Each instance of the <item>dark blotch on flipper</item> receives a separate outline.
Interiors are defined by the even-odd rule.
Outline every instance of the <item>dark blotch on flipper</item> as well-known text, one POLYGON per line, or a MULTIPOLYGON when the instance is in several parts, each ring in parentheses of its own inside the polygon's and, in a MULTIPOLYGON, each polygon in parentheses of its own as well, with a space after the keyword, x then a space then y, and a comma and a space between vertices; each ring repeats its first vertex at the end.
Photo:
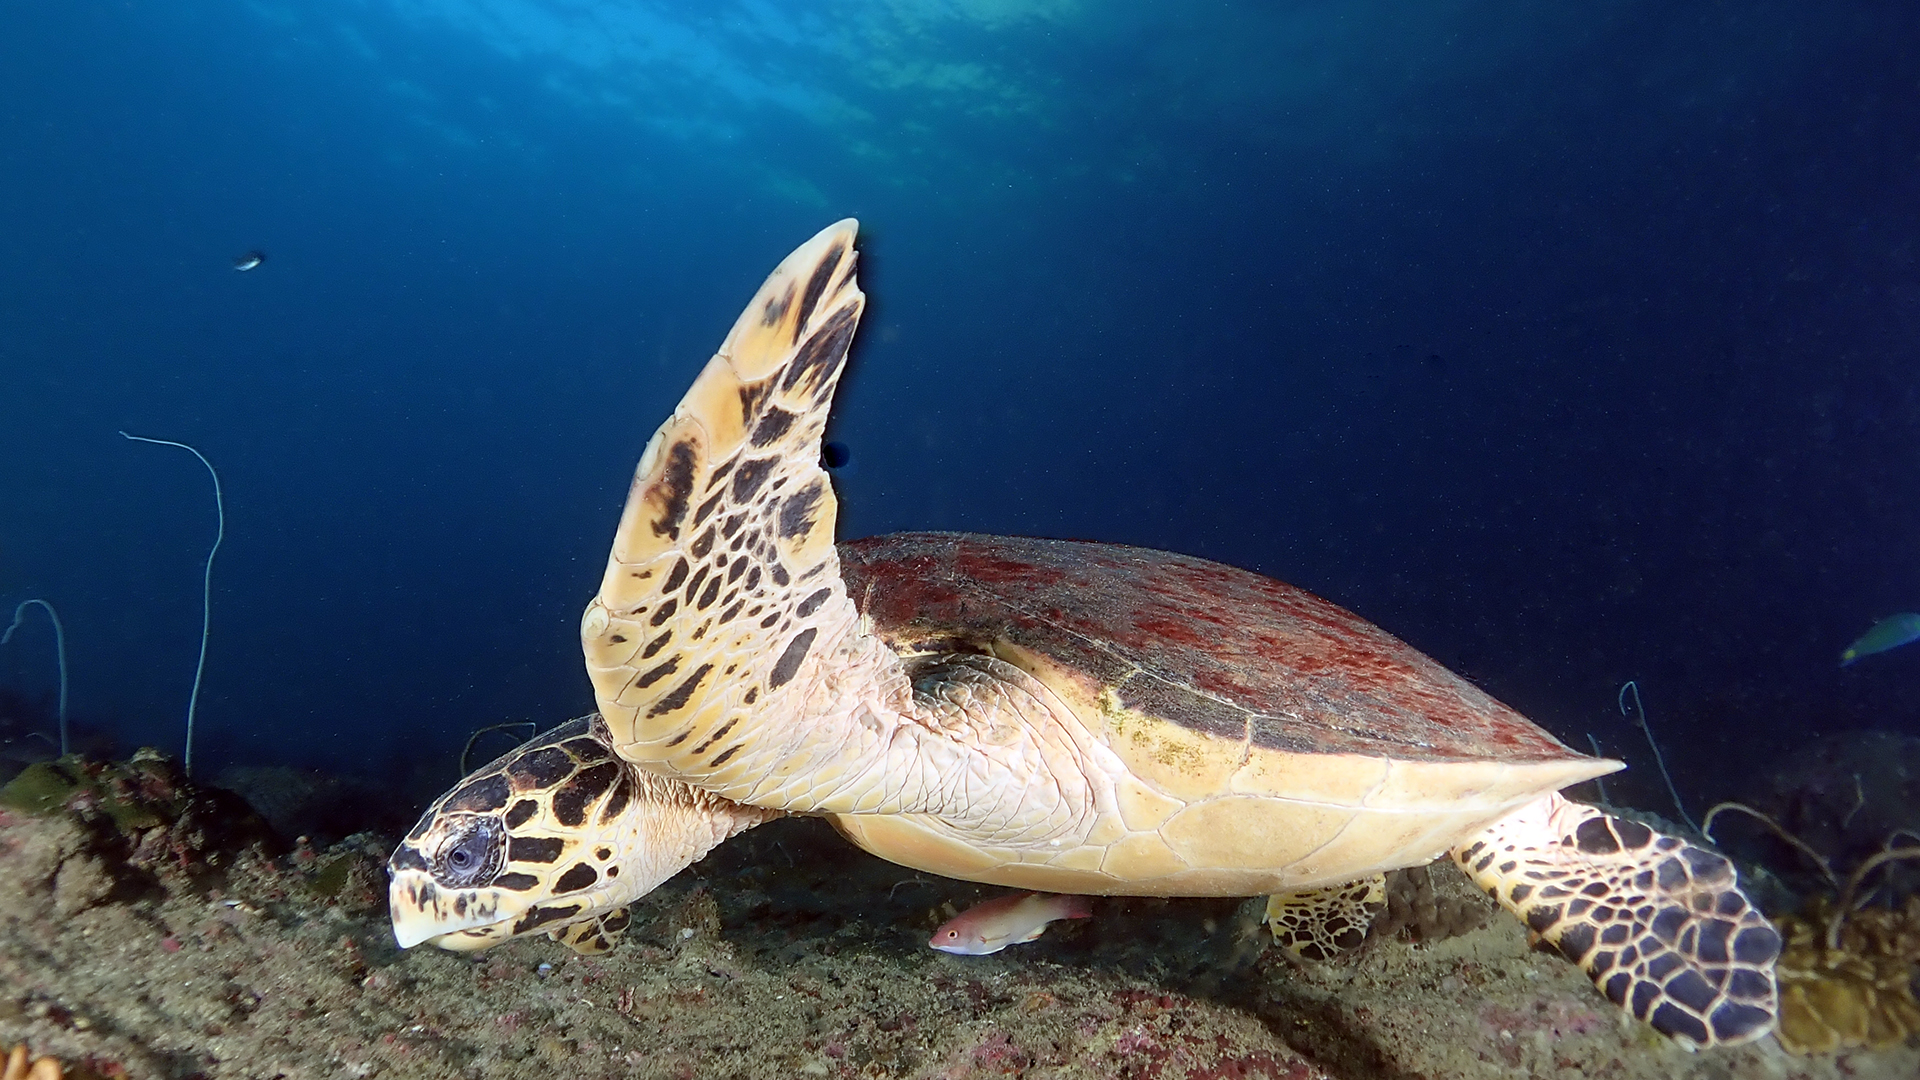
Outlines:
POLYGON ((831 590, 827 588, 821 588, 803 600, 796 608, 797 617, 805 618, 814 613, 831 595, 831 590))
POLYGON ((583 764, 589 764, 610 759, 611 755, 608 747, 596 739, 588 737, 567 740, 560 746, 583 764))
POLYGON ((551 922, 563 920, 579 913, 582 908, 579 904, 550 906, 536 906, 527 910, 514 925, 512 933, 519 934, 524 933, 551 922))
POLYGON ((660 716, 684 707, 714 665, 707 663, 699 666, 677 687, 654 704, 647 713, 648 718, 660 716))
POLYGON ((855 311, 851 306, 838 309, 828 322, 802 344, 797 351, 781 384, 782 391, 792 391, 804 382, 816 382, 822 379, 844 359, 854 329, 855 311))
POLYGON ((711 568, 703 565, 694 575, 686 588, 686 594, 689 604, 693 601, 711 568))
POLYGON ((1777 932, 1769 927, 1750 927, 1741 931, 1733 940, 1733 956, 1741 963, 1753 965, 1769 964, 1777 960, 1781 947, 1781 940, 1777 932))
POLYGON ((689 442, 681 441, 674 444, 668 451, 667 465, 658 483, 664 496, 662 517, 651 524, 655 535, 678 539, 682 522, 685 517, 693 483, 697 455, 689 442))
POLYGON ((757 494, 768 478, 777 462, 775 457, 749 459, 741 464, 735 472, 732 483, 733 501, 737 504, 744 504, 751 501, 757 494))
POLYGON ((822 481, 817 479, 812 484, 786 499, 780 512, 780 532, 783 538, 790 539, 805 534, 813 527, 815 514, 823 495, 822 481))
POLYGON ((1756 1032, 1768 1029, 1774 1025, 1775 1017, 1771 1012, 1755 1006, 1729 1002, 1712 1012, 1711 1021, 1716 1036, 1722 1041, 1733 1041, 1743 1039, 1756 1032))
POLYGON ((717 508, 725 497, 725 492, 719 492, 709 497, 700 507, 696 513, 693 524, 696 528, 704 522, 717 508))
POLYGON ((1774 991, 1774 985, 1765 972, 1749 969, 1736 969, 1731 972, 1727 986, 1728 996, 1741 999, 1759 999, 1770 996, 1774 991))
POLYGON ((1670 1001, 1660 1003, 1647 1018, 1652 1027, 1666 1035, 1684 1037, 1692 1040, 1697 1046, 1710 1042, 1711 1036, 1705 1023, 1697 1017, 1670 1001))
POLYGON ((783 409, 771 408, 756 424, 750 438, 751 444, 757 448, 763 448, 781 438, 793 425, 797 418, 795 414, 783 409))
POLYGON ((647 688, 678 669, 679 656, 675 655, 653 668, 637 677, 633 684, 637 688, 647 688))
POLYGON ((707 749, 733 729, 739 718, 733 716, 691 752, 695 755, 703 754, 707 749))
POLYGON ((790 681, 805 658, 817 633, 815 628, 810 627, 795 635, 770 673, 768 683, 770 689, 776 689, 790 681))
POLYGON ((1665 988, 1668 995, 1694 1011, 1704 1015, 1718 995, 1716 990, 1698 971, 1688 970, 1677 975, 1666 983, 1665 988))
POLYGON ((1581 822, 1577 827, 1574 834, 1576 844, 1583 853, 1594 855, 1614 854, 1620 850, 1620 845, 1609 825, 1608 819, 1603 817, 1594 817, 1581 822))
POLYGON ((803 294, 795 328, 796 341, 805 323, 811 319, 820 298, 833 278, 834 271, 838 268, 845 250, 844 245, 837 243, 826 252, 810 277, 803 294))
POLYGON ((1569 926, 1560 936, 1557 945, 1562 955, 1572 962, 1578 963, 1592 950, 1596 936, 1595 931, 1592 926, 1582 923, 1569 926))
POLYGON ((1612 818, 1611 823, 1620 843, 1630 850, 1637 850, 1647 846, 1653 841, 1654 833, 1648 826, 1628 819, 1612 818))

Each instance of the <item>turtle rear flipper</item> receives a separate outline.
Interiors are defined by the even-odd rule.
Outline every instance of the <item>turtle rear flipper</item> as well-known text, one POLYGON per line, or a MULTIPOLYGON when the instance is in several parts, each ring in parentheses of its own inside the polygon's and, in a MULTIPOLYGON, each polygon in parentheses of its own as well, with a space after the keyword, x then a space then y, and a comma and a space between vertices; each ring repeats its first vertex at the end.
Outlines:
POLYGON ((1688 1048, 1745 1043, 1770 1032, 1779 1014, 1773 968, 1782 943, 1777 932, 1740 891, 1732 863, 1714 852, 1552 794, 1496 822, 1452 854, 1479 886, 1526 922, 1532 934, 1580 966, 1610 1000, 1688 1048))
POLYGON ((1264 917, 1276 943, 1297 959, 1327 960, 1356 948, 1365 941, 1372 921, 1386 903, 1386 875, 1375 873, 1356 880, 1319 888, 1270 895, 1264 917))

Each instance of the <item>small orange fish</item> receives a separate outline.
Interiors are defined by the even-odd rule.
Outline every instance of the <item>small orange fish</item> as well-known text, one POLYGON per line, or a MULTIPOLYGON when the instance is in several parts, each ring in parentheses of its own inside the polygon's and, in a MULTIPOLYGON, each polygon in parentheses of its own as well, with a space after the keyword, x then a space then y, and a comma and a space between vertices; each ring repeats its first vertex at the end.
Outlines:
POLYGON ((939 927, 928 942, 933 949, 961 955, 984 955, 997 952, 1011 944, 1029 942, 1039 938, 1050 922, 1065 918, 1075 919, 1091 917, 1090 901, 1086 896, 1036 893, 1020 893, 981 902, 939 927))

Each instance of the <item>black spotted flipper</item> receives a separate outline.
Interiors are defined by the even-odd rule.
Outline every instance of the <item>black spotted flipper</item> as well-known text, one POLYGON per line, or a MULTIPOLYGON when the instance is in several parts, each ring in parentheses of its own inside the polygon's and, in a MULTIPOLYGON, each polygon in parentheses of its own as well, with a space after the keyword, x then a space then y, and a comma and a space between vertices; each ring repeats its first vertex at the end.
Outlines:
POLYGON ((598 955, 611 951, 632 921, 629 907, 622 907, 595 918, 557 928, 550 932, 550 937, 582 955, 598 955))
POLYGON ((1385 876, 1377 873, 1361 879, 1320 888, 1270 895, 1264 917, 1276 943, 1296 957, 1311 960, 1326 960, 1357 947, 1364 942, 1373 919, 1385 905, 1385 876))
POLYGON ((1492 825, 1452 853, 1479 886, 1526 922, 1532 934, 1580 966, 1611 1001, 1689 1048, 1744 1043, 1768 1034, 1778 1019, 1778 1003, 1774 967, 1782 945, 1779 934, 1741 892, 1731 862, 1714 852, 1553 794, 1528 805, 1492 825))

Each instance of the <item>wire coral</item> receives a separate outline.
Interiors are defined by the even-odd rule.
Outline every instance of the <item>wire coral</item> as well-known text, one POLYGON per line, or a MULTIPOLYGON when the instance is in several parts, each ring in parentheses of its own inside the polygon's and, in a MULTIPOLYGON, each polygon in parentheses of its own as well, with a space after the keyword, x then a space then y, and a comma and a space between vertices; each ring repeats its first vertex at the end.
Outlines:
POLYGON ((4 1069, 0 1071, 0 1080, 62 1080, 63 1074, 60 1064, 53 1058, 43 1057, 30 1061, 27 1047, 23 1044, 13 1048, 5 1060, 4 1069))
POLYGON ((31 606, 37 605, 45 611, 54 628, 59 671, 58 725, 60 753, 64 757, 69 751, 68 708, 68 676, 63 627, 56 611, 50 602, 40 598, 31 598, 20 603, 16 608, 12 621, 5 631, 0 633, 0 644, 7 644, 21 624, 25 611, 31 606))
POLYGON ((1785 917, 1777 922, 1786 942, 1777 966, 1781 1011, 1776 1037, 1784 1049, 1800 1055, 1828 1053, 1851 1048, 1882 1048, 1896 1045, 1920 1029, 1920 1003, 1913 994, 1914 965, 1920 962, 1920 896, 1914 896, 1899 909, 1875 908, 1849 913, 1842 921, 1836 943, 1827 941, 1831 917, 1823 901, 1815 901, 1803 915, 1785 917))
POLYGON ((211 570, 215 556, 224 538, 225 525, 223 496, 217 471, 200 451, 184 442, 136 436, 121 430, 121 435, 128 440, 181 448, 193 454, 207 469, 213 481, 218 524, 215 539, 207 555, 203 577, 203 632, 193 686, 188 707, 183 769, 190 777, 192 770, 194 723, 198 696, 203 676, 210 632, 211 594, 211 570))

